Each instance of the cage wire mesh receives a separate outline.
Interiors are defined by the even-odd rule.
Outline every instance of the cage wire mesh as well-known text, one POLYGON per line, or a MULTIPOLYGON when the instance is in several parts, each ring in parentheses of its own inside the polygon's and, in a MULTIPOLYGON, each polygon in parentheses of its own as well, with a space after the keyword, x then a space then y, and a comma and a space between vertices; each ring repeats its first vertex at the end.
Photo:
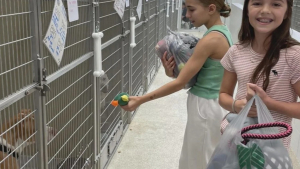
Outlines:
POLYGON ((151 72, 155 65, 155 58, 157 57, 154 51, 155 51, 155 46, 157 42, 156 37, 156 31, 155 26, 156 28, 156 22, 155 24, 156 18, 154 17, 150 19, 149 24, 149 30, 148 39, 149 45, 148 43, 149 49, 149 53, 147 57, 148 57, 148 71, 147 69, 148 74, 151 73, 151 72))
MULTIPOLYGON (((88 53, 92 50, 93 42, 91 36, 93 29, 92 17, 91 12, 92 6, 90 0, 84 0, 82 1, 78 1, 79 20, 71 22, 68 22, 67 34, 66 41, 64 49, 64 53, 60 65, 58 66, 48 50, 44 44, 43 47, 43 55, 42 55, 48 75, 49 75, 69 64, 73 61, 88 53)), ((52 16, 53 8, 55 1, 53 0, 41 0, 41 16, 42 38, 45 37, 52 16)), ((63 0, 64 6, 66 9, 67 5, 67 1, 63 0)))
POLYGON ((159 16, 159 40, 163 38, 164 36, 164 31, 165 15, 164 8, 163 4, 164 5, 162 0, 159 0, 159 13, 160 11, 159 16))
POLYGON ((99 8, 98 13, 99 11, 100 31, 105 35, 102 39, 102 43, 104 43, 118 35, 122 34, 122 23, 120 18, 116 11, 114 9, 114 1, 100 0, 99 3, 99 8))
POLYGON ((135 35, 136 41, 136 46, 137 47, 133 48, 132 65, 132 94, 134 94, 138 93, 139 89, 142 85, 142 75, 143 69, 142 65, 143 59, 143 26, 139 26, 135 31, 136 31, 136 37, 135 35))
POLYGON ((48 156, 48 168, 62 168, 60 169, 71 168, 74 166, 84 166, 85 164, 90 165, 91 157, 93 154, 93 149, 92 145, 93 139, 93 97, 92 91, 93 87, 92 80, 91 59, 89 59, 49 84, 50 88, 55 90, 49 92, 46 98, 46 125, 53 126, 56 130, 56 136, 47 144, 48 156))
MULTIPOLYGON (((124 53, 123 60, 124 58, 124 63, 123 67, 124 69, 123 80, 124 78, 123 92, 129 93, 129 75, 130 77, 129 70, 129 51, 130 45, 129 47, 130 41, 130 37, 128 36, 127 35, 124 39, 124 53)), ((127 117, 125 112, 122 116, 124 127, 125 130, 126 124, 128 124, 128 115, 127 117)))
MULTIPOLYGON (((38 166, 38 160, 37 156, 38 154, 36 134, 42 131, 36 127, 36 120, 39 118, 35 118, 38 112, 35 108, 34 95, 32 94, 23 98, 4 109, 0 111, 0 123, 1 121, 0 130, 0 139, 2 152, 1 150, 0 155, 0 163, 1 169, 8 168, 13 168, 17 166, 21 168, 29 169, 33 166, 38 166), (2 151, 6 148, 12 152, 8 156, 8 152, 2 151), (14 158, 18 156, 20 158, 14 158)), ((51 135, 45 135, 50 139, 51 139, 51 135)), ((50 129, 49 132, 53 132, 50 129)))
POLYGON ((102 96, 101 105, 104 105, 101 110, 101 144, 101 148, 109 138, 109 137, 115 126, 115 124, 121 120, 121 111, 120 107, 114 107, 110 105, 110 103, 117 94, 121 92, 121 66, 122 68, 121 61, 121 50, 120 45, 121 47, 121 42, 122 41, 118 40, 117 41, 113 43, 104 49, 103 49, 102 53, 103 57, 103 68, 108 78, 107 83, 102 85, 106 86, 106 84, 110 87, 107 93, 106 94, 104 90, 101 91, 103 87, 100 89, 101 93, 102 96))
POLYGON ((32 42, 33 36, 30 30, 31 30, 30 16, 31 12, 29 5, 31 1, 27 0, 20 1, 16 0, 7 1, 1 0, 0 3, 0 56, 0 100, 5 98, 10 95, 29 85, 33 83, 33 69, 32 49, 32 42))
MULTIPOLYGON (((114 129, 116 125, 122 118, 122 116, 120 107, 114 107, 109 104, 117 94, 121 92, 122 88, 122 56, 122 40, 123 39, 119 38, 113 41, 115 42, 109 44, 106 48, 102 50, 103 65, 103 69, 105 72, 105 79, 101 78, 97 81, 100 85, 101 105, 101 109, 100 114, 101 124, 99 130, 101 132, 100 147, 103 148, 105 144, 108 140, 114 129)), ((100 31, 103 32, 104 36, 102 39, 102 43, 105 43, 112 39, 116 38, 118 36, 122 35, 123 31, 123 27, 130 29, 129 14, 129 8, 126 9, 123 16, 124 24, 121 18, 113 8, 114 1, 107 1, 103 0, 99 2, 99 11, 100 31)))
MULTIPOLYGON (((93 86, 92 81, 92 60, 88 59, 66 73, 60 76, 50 83, 48 84, 52 91, 47 93, 45 101, 46 119, 46 125, 54 126, 57 132, 53 140, 46 144, 47 152, 47 164, 49 169, 63 168, 73 168, 77 167, 90 166, 90 161, 93 154, 92 148, 93 136, 93 114, 92 105, 93 97, 92 90, 93 86)), ((70 64, 84 55, 92 51, 92 40, 91 36, 93 28, 92 18, 90 13, 92 8, 91 1, 85 0, 87 1, 78 1, 79 20, 71 22, 68 22, 66 43, 64 49, 64 53, 60 65, 58 66, 47 49, 45 45, 43 45, 42 56, 48 75, 54 74, 62 68, 70 64)), ((40 3, 40 8, 42 39, 46 34, 53 12, 53 8, 55 1, 43 0, 40 3)), ((63 0, 64 7, 67 8, 67 1, 63 0)))
MULTIPOLYGON (((149 45, 148 47, 149 41, 148 43, 149 37, 148 39, 149 31, 149 16, 150 16, 148 11, 149 9, 149 1, 145 1, 143 4, 143 8, 142 13, 144 13, 144 19, 145 23, 141 26, 143 27, 142 32, 142 36, 144 37, 142 43, 143 45, 141 63, 143 72, 142 70, 141 74, 141 84, 140 88, 142 87, 143 89, 146 88, 145 80, 147 80, 147 78, 146 78, 148 74, 147 71, 148 67, 147 60, 148 60, 147 56, 149 52, 149 45)), ((138 92, 139 88, 137 88, 135 93, 133 94, 138 94, 138 92)))

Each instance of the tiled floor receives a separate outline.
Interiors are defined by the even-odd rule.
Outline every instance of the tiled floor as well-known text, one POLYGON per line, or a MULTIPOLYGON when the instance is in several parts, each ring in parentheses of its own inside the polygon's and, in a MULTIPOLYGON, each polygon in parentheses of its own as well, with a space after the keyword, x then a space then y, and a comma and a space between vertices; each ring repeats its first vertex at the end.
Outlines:
MULTIPOLYGON (((187 118, 186 103, 187 94, 185 89, 163 98, 152 101, 140 106, 135 116, 119 146, 108 167, 108 169, 177 169, 183 140, 183 136, 187 118)), ((165 75, 162 66, 158 72, 156 77, 149 90, 152 91, 172 80, 165 75)), ((294 169, 300 169, 299 165, 293 153, 291 153, 291 157, 294 163, 294 169)), ((194 34, 201 37, 203 33, 194 33, 194 34)))

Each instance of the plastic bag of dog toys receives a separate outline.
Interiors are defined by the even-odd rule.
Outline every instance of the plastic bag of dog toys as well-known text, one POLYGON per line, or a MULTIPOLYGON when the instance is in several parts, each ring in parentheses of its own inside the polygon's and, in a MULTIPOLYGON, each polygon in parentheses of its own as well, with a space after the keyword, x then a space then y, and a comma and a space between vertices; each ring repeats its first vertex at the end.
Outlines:
MULTIPOLYGON (((180 70, 181 71, 185 64, 191 56, 194 50, 194 48, 199 40, 199 38, 193 36, 188 34, 180 33, 176 33, 168 29, 169 34, 163 38, 163 39, 158 42, 155 48, 157 56, 161 59, 166 50, 167 52, 167 59, 174 55, 175 65, 173 73, 175 78, 177 78, 179 74, 180 70)), ((184 88, 187 89, 191 87, 195 84, 197 77, 197 73, 185 86, 184 88)))
POLYGON ((270 112, 264 103, 258 95, 254 95, 254 97, 248 101, 244 108, 236 116, 229 117, 232 118, 231 123, 227 126, 217 146, 214 151, 208 164, 206 169, 281 169, 293 169, 292 162, 287 149, 284 146, 282 139, 291 135, 292 133, 292 128, 290 124, 276 121, 275 122, 270 112), (257 118, 251 119, 247 117, 250 110, 254 102, 257 110, 257 118))

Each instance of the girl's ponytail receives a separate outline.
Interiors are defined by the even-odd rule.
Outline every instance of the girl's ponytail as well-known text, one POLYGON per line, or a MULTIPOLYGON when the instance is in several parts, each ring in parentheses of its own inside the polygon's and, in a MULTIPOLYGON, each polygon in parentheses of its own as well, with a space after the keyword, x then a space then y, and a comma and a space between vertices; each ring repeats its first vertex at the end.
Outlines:
POLYGON ((229 17, 231 10, 230 6, 226 4, 223 4, 225 5, 221 8, 220 13, 220 15, 226 18, 227 17, 229 17))
POLYGON ((202 4, 207 7, 208 6, 211 4, 214 4, 216 6, 216 10, 220 13, 220 15, 224 17, 228 17, 230 14, 231 10, 230 6, 226 4, 224 0, 199 0, 201 4, 202 2, 202 4))

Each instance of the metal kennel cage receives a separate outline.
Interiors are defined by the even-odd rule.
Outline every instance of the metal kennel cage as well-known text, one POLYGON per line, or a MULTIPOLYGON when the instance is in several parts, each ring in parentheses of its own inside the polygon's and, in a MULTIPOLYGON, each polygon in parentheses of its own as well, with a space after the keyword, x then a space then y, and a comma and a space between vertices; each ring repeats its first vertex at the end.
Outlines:
POLYGON ((110 102, 119 92, 126 92, 132 95, 141 95, 147 91, 160 65, 160 61, 156 57, 154 49, 157 41, 166 35, 166 25, 170 26, 175 31, 177 23, 177 9, 172 13, 172 3, 175 7, 176 2, 161 0, 140 0, 142 4, 141 18, 138 18, 137 9, 139 0, 130 0, 129 6, 125 8, 122 20, 113 8, 115 0, 77 0, 79 19, 68 23, 63 56, 59 66, 55 61, 43 42, 51 20, 55 3, 63 3, 67 12, 68 0, 0 0, 0 137, 1 149, 7 148, 13 152, 8 155, 0 151, 0 164, 11 169, 15 164, 24 169, 105 168, 107 165, 133 117, 134 112, 124 112, 118 107, 111 106, 110 102), (103 72, 100 77, 95 75, 95 61, 100 52, 102 59, 102 68, 103 72), (101 46, 93 46, 98 41, 92 35, 98 36, 100 32, 104 35, 101 39, 101 46), (137 46, 131 46, 133 36, 137 46), (19 157, 17 160, 13 157, 16 153, 19 157), (131 23, 134 16, 136 19, 135 23, 131 23))

